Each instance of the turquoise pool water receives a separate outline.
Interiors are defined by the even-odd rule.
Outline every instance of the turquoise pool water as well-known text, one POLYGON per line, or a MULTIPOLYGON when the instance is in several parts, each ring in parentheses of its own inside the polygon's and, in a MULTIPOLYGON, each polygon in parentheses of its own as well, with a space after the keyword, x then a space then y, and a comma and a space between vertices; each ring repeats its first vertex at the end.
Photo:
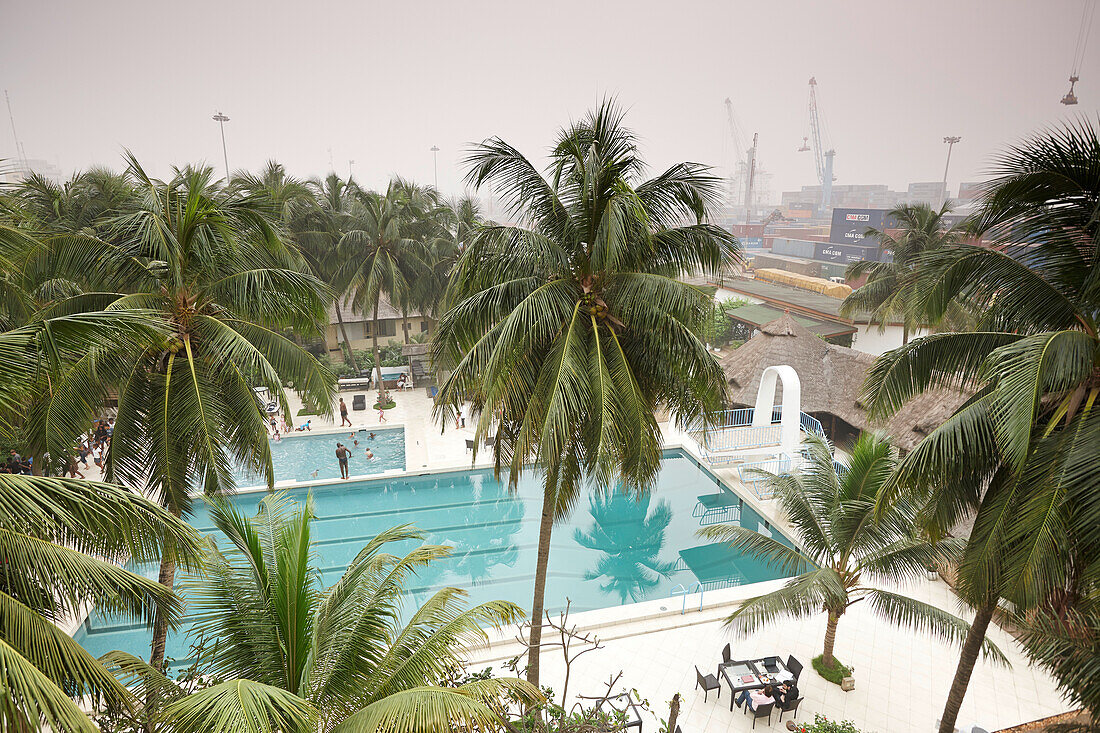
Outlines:
MULTIPOLYGON (((374 428, 369 430, 359 430, 340 433, 319 435, 297 433, 278 442, 270 441, 276 481, 290 480, 303 481, 340 478, 339 468, 335 453, 337 442, 341 442, 353 452, 349 460, 350 476, 376 474, 392 469, 405 470, 404 430, 400 428, 374 428), (369 447, 375 457, 369 461, 364 453, 369 447), (372 431, 375 435, 374 439, 368 438, 372 431)), ((236 476, 238 486, 245 487, 263 484, 263 479, 240 470, 236 476)))
MULTIPOLYGON (((527 609, 531 603, 541 501, 539 477, 527 474, 513 495, 485 469, 331 485, 313 489, 317 562, 325 586, 334 583, 360 548, 379 531, 398 524, 412 523, 426 532, 428 543, 452 545, 453 555, 421 571, 409 585, 410 607, 445 585, 467 589, 471 604, 493 599, 508 599, 527 609)), ((684 452, 667 452, 653 493, 637 502, 623 494, 580 500, 569 522, 554 528, 546 592, 546 607, 552 612, 562 609, 569 597, 576 612, 665 597, 679 584, 690 587, 697 581, 691 569, 680 570, 680 551, 708 544, 695 536, 701 521, 693 515, 698 496, 720 492, 717 480, 684 452)), ((150 632, 94 611, 75 638, 95 656, 117 648, 147 658, 150 632)), ((724 560, 736 582, 749 583, 781 577, 781 573, 753 559, 738 555, 724 560)), ((168 639, 168 656, 179 661, 188 658, 187 623, 168 639)), ((747 504, 739 508, 741 525, 777 536, 747 504)), ((264 492, 238 494, 233 500, 245 511, 254 512, 264 492)), ((214 531, 208 515, 201 507, 189 521, 205 533, 214 531)), ((302 500, 307 489, 294 489, 291 495, 302 500)), ((155 579, 157 569, 149 566, 142 571, 155 579)), ((389 551, 411 550, 412 542, 389 551)), ((670 599, 670 606, 679 607, 680 599, 670 599)))

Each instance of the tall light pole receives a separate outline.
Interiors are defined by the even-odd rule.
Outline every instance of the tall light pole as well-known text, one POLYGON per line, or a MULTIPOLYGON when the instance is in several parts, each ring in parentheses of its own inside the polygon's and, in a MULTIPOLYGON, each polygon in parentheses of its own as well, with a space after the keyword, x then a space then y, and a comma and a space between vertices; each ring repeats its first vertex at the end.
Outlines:
POLYGON ((430 149, 433 154, 433 166, 434 186, 438 192, 438 153, 440 150, 437 146, 433 145, 430 149))
POLYGON ((226 171, 226 182, 228 183, 230 175, 227 158, 227 154, 224 130, 224 123, 231 119, 219 110, 212 118, 213 120, 218 122, 219 124, 223 146, 223 159, 226 171))
POLYGON ((953 145, 961 141, 961 137, 957 136, 945 136, 942 141, 948 145, 948 149, 943 180, 943 194, 944 198, 941 205, 946 203, 948 197, 947 192, 947 180, 948 172, 953 145))
POLYGON ((355 160, 353 159, 349 159, 348 163, 349 167, 349 181, 352 179, 353 175, 353 165, 355 164, 355 160))

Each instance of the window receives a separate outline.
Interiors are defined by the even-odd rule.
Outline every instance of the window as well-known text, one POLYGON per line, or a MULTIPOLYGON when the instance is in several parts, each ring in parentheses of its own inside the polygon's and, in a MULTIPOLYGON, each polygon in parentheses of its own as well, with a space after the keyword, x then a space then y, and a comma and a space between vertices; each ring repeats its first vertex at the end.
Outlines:
POLYGON ((379 328, 378 335, 381 337, 391 337, 396 335, 396 321, 392 319, 387 319, 378 321, 379 328))
POLYGON ((428 320, 422 320, 420 324, 420 332, 423 333, 428 332, 429 328, 428 320))

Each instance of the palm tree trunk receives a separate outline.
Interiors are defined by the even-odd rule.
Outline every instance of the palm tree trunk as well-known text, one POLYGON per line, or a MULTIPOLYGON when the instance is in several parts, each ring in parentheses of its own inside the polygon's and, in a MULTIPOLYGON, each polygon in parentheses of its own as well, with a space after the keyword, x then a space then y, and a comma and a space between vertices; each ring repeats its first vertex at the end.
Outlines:
POLYGON ((958 666, 948 696, 939 729, 939 733, 953 733, 958 714, 962 703, 979 653, 986 635, 986 631, 996 606, 996 601, 990 601, 978 608, 969 629, 963 645, 958 666))
MULTIPOLYGON (((158 612, 154 616, 153 633, 149 664, 159 671, 163 671, 168 623, 168 619, 158 612)), ((174 549, 166 545, 161 561, 158 582, 170 589, 173 589, 176 567, 175 559, 171 559, 174 549)), ((177 507, 169 507, 169 511, 178 519, 182 515, 177 507)))
POLYGON ((909 327, 907 323, 903 323, 903 346, 908 344, 909 339, 909 327))
POLYGON ((354 371, 358 373, 358 367, 355 360, 352 346, 348 338, 344 321, 343 321, 339 302, 336 302, 335 309, 338 323, 338 327, 346 349, 346 353, 345 357, 354 371))
POLYGON ((378 390, 380 406, 384 405, 386 392, 382 377, 380 351, 378 340, 379 321, 378 317, 379 303, 377 298, 374 307, 372 329, 372 343, 376 373, 376 386, 378 390))
POLYGON ((544 492, 543 504, 539 535, 532 607, 528 657, 527 680, 537 688, 539 687, 540 655, 542 632, 542 619, 544 611, 544 598, 549 554, 554 515, 553 503, 548 492, 544 492))
POLYGON ((402 314, 402 324, 403 328, 404 344, 408 345, 410 343, 408 322, 407 313, 403 311, 402 314))
POLYGON ((670 713, 666 728, 668 733, 675 733, 680 709, 680 694, 676 693, 670 702, 670 713))
POLYGON ((835 665, 834 652, 834 648, 837 624, 839 620, 839 616, 830 611, 828 617, 826 632, 824 642, 824 648, 822 658, 823 665, 830 668, 835 665))

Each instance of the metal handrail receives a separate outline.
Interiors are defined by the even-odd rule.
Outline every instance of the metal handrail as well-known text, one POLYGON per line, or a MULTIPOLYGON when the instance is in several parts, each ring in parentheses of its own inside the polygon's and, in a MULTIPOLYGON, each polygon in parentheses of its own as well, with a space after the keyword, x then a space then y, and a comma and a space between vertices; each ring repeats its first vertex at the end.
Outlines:
POLYGON ((696 582, 690 591, 682 584, 678 584, 671 589, 669 598, 679 595, 683 596, 681 615, 686 614, 686 602, 688 595, 698 592, 700 596, 699 603, 699 609, 701 612, 703 605, 703 597, 704 591, 700 583, 696 582))

